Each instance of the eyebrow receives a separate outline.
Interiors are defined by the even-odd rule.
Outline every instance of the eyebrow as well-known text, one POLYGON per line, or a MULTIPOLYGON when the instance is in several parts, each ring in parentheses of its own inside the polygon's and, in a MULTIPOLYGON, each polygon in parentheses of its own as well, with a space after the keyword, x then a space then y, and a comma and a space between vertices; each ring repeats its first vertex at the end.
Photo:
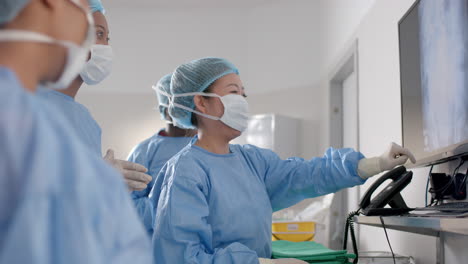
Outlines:
MULTIPOLYGON (((237 87, 239 90, 239 85, 234 83, 230 83, 232 84, 229 84, 225 87, 233 86, 237 87)), ((242 96, 247 97, 246 93, 245 92, 245 87, 243 86, 241 87, 243 94, 244 95, 242 96)))
POLYGON ((101 25, 97 25, 96 23, 95 27, 98 27, 102 29, 103 31, 107 32, 108 35, 110 32, 105 30, 107 29, 103 26, 101 25))
POLYGON ((238 87, 240 86, 234 83, 230 83, 232 84, 229 84, 225 87, 234 86, 238 88, 240 88, 238 87))
POLYGON ((238 84, 232 83, 230 85, 229 83, 226 87, 226 88, 232 86, 234 86, 239 89, 245 90, 245 87, 244 86, 240 87, 238 84))

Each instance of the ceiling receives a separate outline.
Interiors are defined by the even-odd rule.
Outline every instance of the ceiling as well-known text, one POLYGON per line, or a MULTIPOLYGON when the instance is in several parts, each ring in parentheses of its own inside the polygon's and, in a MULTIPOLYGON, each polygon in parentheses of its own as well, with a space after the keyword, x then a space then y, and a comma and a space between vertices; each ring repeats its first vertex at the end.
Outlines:
POLYGON ((106 8, 126 8, 130 7, 145 8, 252 8, 261 6, 277 2, 282 0, 101 0, 106 8))

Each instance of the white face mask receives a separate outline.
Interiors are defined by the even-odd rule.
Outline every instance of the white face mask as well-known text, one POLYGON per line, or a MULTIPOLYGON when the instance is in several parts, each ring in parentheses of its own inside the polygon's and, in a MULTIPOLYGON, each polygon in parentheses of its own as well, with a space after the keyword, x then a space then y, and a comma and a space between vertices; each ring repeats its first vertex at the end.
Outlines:
POLYGON ((96 45, 98 44, 92 46, 91 51, 91 57, 89 61, 85 65, 80 75, 84 82, 89 85, 95 85, 103 81, 110 74, 112 69, 113 55, 113 51, 111 46, 107 45, 96 45))
POLYGON ((52 89, 66 89, 78 75, 82 69, 87 60, 91 45, 95 42, 95 33, 94 22, 91 13, 76 0, 68 0, 70 1, 81 9, 86 15, 88 22, 88 32, 85 40, 81 46, 69 41, 59 40, 54 39, 46 35, 40 33, 20 30, 0 30, 0 41, 11 41, 34 42, 63 45, 67 50, 67 54, 66 63, 62 72, 57 81, 44 83, 43 85, 52 89))
POLYGON ((153 84, 152 89, 156 92, 158 100, 158 105, 155 109, 159 111, 160 111, 161 117, 165 122, 169 124, 173 124, 173 122, 168 120, 167 116, 165 116, 169 114, 168 113, 162 114, 160 108, 160 107, 164 107, 168 109, 169 109, 169 105, 164 103, 163 102, 163 97, 167 97, 167 100, 170 101, 171 99, 171 95, 170 95, 164 91, 158 85, 154 85, 153 84))
POLYGON ((243 133, 247 129, 248 125, 249 115, 249 108, 248 103, 244 97, 240 95, 236 94, 229 94, 224 96, 220 96, 216 94, 212 93, 206 93, 199 92, 195 93, 186 93, 169 96, 172 105, 174 106, 213 120, 219 120, 228 126, 243 133), (197 95, 212 97, 218 97, 221 101, 224 106, 224 113, 221 117, 217 117, 205 114, 198 111, 182 105, 173 102, 172 97, 181 97, 194 96, 197 95))

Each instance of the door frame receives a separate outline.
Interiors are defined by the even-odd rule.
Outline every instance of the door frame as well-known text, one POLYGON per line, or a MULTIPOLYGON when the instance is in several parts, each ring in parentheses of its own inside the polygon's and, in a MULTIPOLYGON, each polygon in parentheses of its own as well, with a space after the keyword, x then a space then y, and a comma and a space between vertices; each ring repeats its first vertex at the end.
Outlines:
MULTIPOLYGON (((329 124, 329 146, 336 148, 343 148, 343 82, 354 72, 356 76, 356 90, 357 94, 356 98, 357 112, 357 147, 356 151, 360 151, 360 127, 359 100, 360 94, 359 83, 358 50, 358 41, 357 38, 340 58, 340 59, 329 75, 328 82, 329 110, 328 108, 329 124)), ((330 219, 330 226, 338 226, 338 230, 329 230, 329 245, 331 248, 338 249, 342 248, 344 229, 344 221, 350 209, 348 206, 348 198, 351 193, 346 189, 335 193, 331 209, 331 214, 335 220, 330 219)), ((358 202, 360 198, 360 188, 356 187, 355 197, 358 202)), ((355 227, 357 241, 359 241, 359 227, 355 227)))
POLYGON ((360 131, 359 97, 360 93, 359 84, 358 50, 358 40, 355 40, 351 46, 336 66, 334 71, 330 75, 328 84, 329 86, 329 107, 328 111, 329 115, 329 145, 335 148, 342 148, 343 146, 343 90, 343 83, 350 74, 355 73, 356 77, 357 97, 357 138, 357 151, 360 151, 360 131))

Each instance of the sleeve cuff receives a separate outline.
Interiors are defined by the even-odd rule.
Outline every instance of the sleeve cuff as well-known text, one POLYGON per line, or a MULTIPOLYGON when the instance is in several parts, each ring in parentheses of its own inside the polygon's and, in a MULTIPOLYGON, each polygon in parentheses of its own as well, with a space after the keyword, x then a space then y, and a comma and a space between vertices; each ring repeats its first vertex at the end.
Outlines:
POLYGON ((379 157, 374 157, 372 158, 365 158, 360 160, 358 164, 358 175, 363 179, 367 179, 381 172, 379 157))
POLYGON ((261 258, 259 258, 259 263, 262 264, 274 264, 273 260, 269 259, 261 258))

